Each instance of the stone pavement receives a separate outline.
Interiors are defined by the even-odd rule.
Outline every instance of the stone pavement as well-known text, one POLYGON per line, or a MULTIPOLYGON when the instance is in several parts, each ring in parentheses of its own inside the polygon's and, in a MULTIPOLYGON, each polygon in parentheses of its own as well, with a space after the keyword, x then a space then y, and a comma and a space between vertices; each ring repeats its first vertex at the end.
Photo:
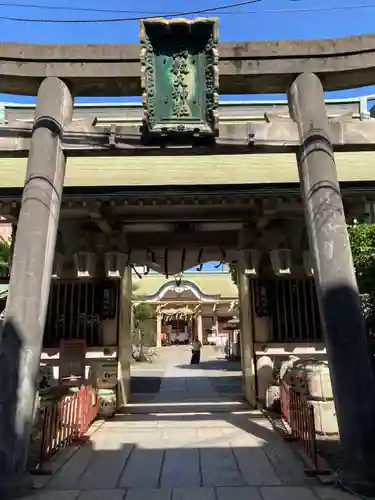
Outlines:
MULTIPOLYGON (((197 367, 185 366, 189 359, 188 349, 180 347, 163 352, 162 380, 159 392, 143 403, 139 401, 130 405, 127 414, 117 415, 112 419, 94 426, 90 440, 80 448, 67 450, 68 460, 60 454, 52 465, 54 475, 36 477, 37 492, 29 500, 247 500, 348 500, 354 497, 329 487, 323 487, 315 479, 307 478, 303 470, 303 464, 288 445, 274 432, 270 424, 259 412, 246 409, 241 401, 233 397, 223 398, 212 381, 212 377, 233 377, 234 369, 229 372, 227 361, 218 362, 210 349, 204 352, 205 363, 197 367)), ((134 372, 148 369, 136 366, 134 372)))

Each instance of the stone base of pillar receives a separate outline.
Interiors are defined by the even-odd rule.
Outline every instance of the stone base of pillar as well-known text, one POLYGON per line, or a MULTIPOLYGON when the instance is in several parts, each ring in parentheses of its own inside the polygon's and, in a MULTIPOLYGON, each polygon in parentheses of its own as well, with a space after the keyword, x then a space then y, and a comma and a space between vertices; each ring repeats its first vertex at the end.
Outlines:
POLYGON ((342 487, 345 491, 350 492, 356 495, 355 497, 356 499, 358 495, 361 498, 375 498, 375 486, 374 479, 369 477, 368 481, 362 477, 364 476, 359 477, 350 470, 343 469, 339 471, 337 479, 338 485, 342 487))
POLYGON ((0 498, 3 500, 28 497, 34 493, 34 486, 32 476, 29 472, 24 472, 23 475, 15 477, 14 476, 10 476, 1 482, 0 487, 0 498))

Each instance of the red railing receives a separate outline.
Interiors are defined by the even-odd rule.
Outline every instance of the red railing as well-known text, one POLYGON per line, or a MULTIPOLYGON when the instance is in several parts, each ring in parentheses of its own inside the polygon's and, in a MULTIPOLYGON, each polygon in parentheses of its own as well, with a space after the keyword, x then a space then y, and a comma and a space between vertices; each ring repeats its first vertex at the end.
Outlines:
POLYGON ((91 388, 92 387, 82 386, 76 395, 68 396, 45 407, 41 412, 41 419, 42 427, 40 448, 37 467, 39 469, 45 461, 52 457, 56 452, 76 440, 82 438, 85 433, 98 414, 98 403, 91 388))
POLYGON ((289 425, 290 423, 290 386, 285 383, 286 382, 281 381, 280 384, 280 400, 281 412, 284 418, 289 425))
POLYGON ((315 429, 314 410, 312 405, 300 394, 294 391, 292 387, 281 381, 280 386, 280 395, 281 411, 284 418, 289 425, 291 438, 298 440, 302 444, 304 451, 311 461, 312 468, 318 470, 318 454, 315 429))

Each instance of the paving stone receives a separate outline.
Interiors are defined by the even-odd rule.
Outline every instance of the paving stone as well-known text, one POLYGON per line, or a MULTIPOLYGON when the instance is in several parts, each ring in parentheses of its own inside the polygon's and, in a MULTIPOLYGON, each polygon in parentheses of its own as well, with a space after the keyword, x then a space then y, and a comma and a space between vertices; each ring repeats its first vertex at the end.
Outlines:
POLYGON ((84 472, 94 457, 94 451, 90 443, 87 443, 75 453, 69 461, 58 471, 56 475, 52 477, 51 481, 47 483, 49 488, 58 490, 61 489, 71 490, 75 489, 77 483, 80 477, 84 472))
MULTIPOLYGON (((220 380, 216 383, 211 381, 216 377, 222 377, 215 354, 212 359, 215 370, 195 368, 178 368, 177 365, 189 364, 190 356, 189 349, 170 349, 160 393, 148 400, 142 393, 143 403, 129 405, 129 414, 118 415, 104 423, 91 437, 91 441, 77 451, 59 471, 43 485, 40 491, 44 496, 33 496, 32 500, 119 500, 292 500, 334 500, 347 497, 328 496, 329 489, 312 491, 305 487, 303 466, 286 443, 279 439, 268 422, 259 412, 243 411, 243 402, 239 407, 231 395, 222 396, 217 392, 224 383, 220 380)), ((204 352, 204 361, 210 360, 209 349, 204 352)), ((145 377, 151 377, 144 369, 145 377)))
POLYGON ((200 488, 174 488, 172 494, 172 500, 216 500, 215 492, 214 488, 209 488, 204 487, 200 488))
POLYGON ((262 448, 264 452, 267 442, 259 439, 255 436, 251 434, 241 431, 241 433, 236 433, 233 435, 229 435, 227 436, 224 434, 230 443, 233 448, 262 448))
POLYGON ((176 438, 180 438, 183 437, 187 439, 197 439, 198 435, 198 429, 196 428, 184 428, 183 432, 182 434, 180 429, 170 428, 166 428, 164 427, 162 431, 162 439, 166 439, 168 440, 176 438))
MULTIPOLYGON (((167 488, 168 489, 155 489, 151 490, 145 489, 140 489, 129 489, 126 495, 124 500, 171 500, 172 496, 172 490, 167 488)), ((102 499, 105 500, 105 497, 102 499)))
POLYGON ((199 454, 197 449, 191 449, 168 449, 165 453, 165 459, 163 465, 160 483, 161 487, 185 487, 183 486, 198 487, 201 485, 201 477, 199 463, 199 454))
POLYGON ((243 480, 234 455, 232 450, 230 447, 225 449, 220 449, 204 448, 200 450, 200 458, 202 478, 202 482, 204 486, 212 486, 216 487, 223 486, 245 486, 246 484, 243 480))
POLYGON ((120 449, 116 450, 100 450, 94 453, 94 456, 87 468, 79 479, 78 483, 80 489, 107 489, 116 488, 120 477, 134 446, 125 444, 120 446, 120 449))
POLYGON ((164 448, 164 445, 161 444, 161 439, 155 438, 156 439, 153 438, 149 439, 140 439, 136 441, 136 447, 141 449, 148 450, 160 450, 164 448))
POLYGON ((353 500, 359 498, 348 493, 338 488, 328 487, 314 487, 313 490, 319 499, 324 500, 353 500))
MULTIPOLYGON (((51 472, 52 476, 58 472, 72 457, 79 449, 79 445, 72 445, 59 451, 48 463, 47 468, 51 472)), ((39 489, 43 488, 51 479, 51 475, 33 475, 33 482, 34 488, 39 489)))
POLYGON ((153 489, 158 487, 164 454, 164 450, 156 449, 151 450, 135 449, 132 453, 128 462, 122 474, 118 483, 119 487, 136 487, 153 489))
POLYGON ((271 463, 264 452, 258 448, 252 448, 233 448, 242 476, 246 484, 250 486, 277 485, 281 485, 281 480, 277 475, 271 463))
POLYGON ((281 438, 267 442, 263 449, 276 471, 283 484, 290 485, 317 484, 317 480, 306 476, 304 472, 305 467, 302 461, 291 448, 284 443, 281 438))
POLYGON ((81 492, 77 500, 123 500, 126 494, 126 490, 122 489, 113 489, 111 490, 93 490, 81 492))
POLYGON ((141 440, 143 441, 147 440, 158 439, 162 439, 162 429, 156 428, 152 430, 148 429, 138 429, 130 431, 125 432, 121 431, 122 432, 112 431, 117 436, 119 441, 123 443, 129 443, 131 442, 136 443, 141 440))
MULTIPOLYGON (((218 488, 216 491, 217 496, 217 500, 263 500, 258 489, 253 487, 240 487, 234 488, 231 487, 227 488, 218 488)), ((289 499, 292 500, 300 500, 298 499, 289 499)))
POLYGON ((301 487, 297 486, 296 487, 288 486, 284 486, 280 487, 263 487, 259 489, 264 500, 292 500, 296 499, 301 500, 318 500, 314 494, 311 490, 305 487, 301 487))
POLYGON ((221 427, 216 427, 212 428, 197 428, 197 437, 201 446, 217 446, 215 445, 222 446, 224 442, 229 446, 228 440, 223 435, 221 427))
POLYGON ((63 491, 59 490, 43 490, 45 491, 40 491, 32 495, 27 497, 23 497, 18 500, 76 500, 80 492, 77 490, 67 490, 63 491))

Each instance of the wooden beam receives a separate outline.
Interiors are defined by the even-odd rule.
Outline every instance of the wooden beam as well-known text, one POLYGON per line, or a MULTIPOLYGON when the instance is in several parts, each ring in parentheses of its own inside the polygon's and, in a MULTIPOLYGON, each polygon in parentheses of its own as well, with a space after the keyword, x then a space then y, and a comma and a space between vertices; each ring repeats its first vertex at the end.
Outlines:
MULTIPOLYGON (((233 124, 224 123, 220 124, 220 134, 215 143, 211 145, 198 144, 192 145, 185 145, 167 144, 162 147, 158 145, 146 145, 142 143, 141 136, 138 126, 115 126, 116 133, 111 132, 110 127, 95 127, 77 123, 65 128, 62 137, 63 148, 66 156, 106 156, 167 155, 178 156, 183 155, 212 154, 281 153, 296 152, 300 145, 300 141, 296 123, 288 117, 264 122, 253 122, 233 124)), ((347 151, 375 150, 375 120, 349 120, 345 115, 331 120, 329 126, 329 132, 333 146, 336 150, 347 151)), ((29 124, 15 127, 0 126, 0 155, 11 157, 24 157, 28 155, 32 130, 32 126, 29 124)))
POLYGON ((115 217, 109 206, 105 203, 98 201, 95 202, 90 202, 87 207, 89 216, 103 232, 108 233, 112 231, 115 227, 115 217))

